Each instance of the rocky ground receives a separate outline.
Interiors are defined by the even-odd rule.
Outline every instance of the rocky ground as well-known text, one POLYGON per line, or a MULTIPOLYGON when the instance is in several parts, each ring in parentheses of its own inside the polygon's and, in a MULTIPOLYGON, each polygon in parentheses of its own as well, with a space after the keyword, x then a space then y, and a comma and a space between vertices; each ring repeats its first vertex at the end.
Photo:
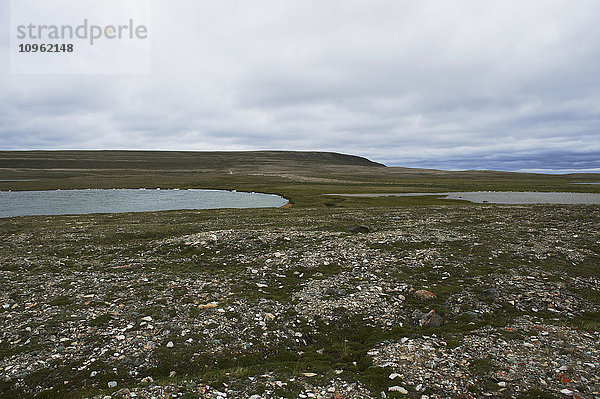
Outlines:
POLYGON ((301 210, 240 210, 167 212, 142 214, 27 217, 0 220, 0 392, 1 397, 246 398, 537 398, 600 398, 600 208, 596 206, 541 206, 449 205, 396 208, 301 210))

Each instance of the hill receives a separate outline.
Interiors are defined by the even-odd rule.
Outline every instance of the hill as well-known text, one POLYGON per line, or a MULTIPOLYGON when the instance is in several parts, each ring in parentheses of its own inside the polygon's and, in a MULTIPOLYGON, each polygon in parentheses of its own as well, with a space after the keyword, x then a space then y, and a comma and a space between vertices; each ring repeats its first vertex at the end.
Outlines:
POLYGON ((338 165, 383 167, 383 165, 358 156, 327 152, 267 151, 213 152, 169 151, 2 151, 0 155, 0 168, 55 169, 115 169, 176 170, 180 169, 189 170, 217 170, 229 168, 251 169, 258 167, 281 167, 298 166, 309 167, 331 165, 338 165))

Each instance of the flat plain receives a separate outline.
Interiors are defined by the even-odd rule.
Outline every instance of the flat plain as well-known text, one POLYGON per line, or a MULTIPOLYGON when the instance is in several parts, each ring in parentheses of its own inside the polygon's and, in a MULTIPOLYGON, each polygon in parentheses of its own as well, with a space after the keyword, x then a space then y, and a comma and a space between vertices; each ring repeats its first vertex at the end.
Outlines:
POLYGON ((211 210, 0 218, 0 393, 1 397, 282 398, 465 398, 488 397, 507 398, 600 397, 600 208, 596 205, 494 205, 445 200, 430 196, 363 198, 323 196, 328 193, 446 192, 487 190, 600 192, 600 186, 573 184, 598 181, 596 175, 542 175, 484 171, 451 172, 385 167, 362 158, 328 153, 259 152, 239 153, 117 152, 0 152, 0 181, 0 190, 96 188, 215 188, 282 194, 293 206, 283 209, 211 210))

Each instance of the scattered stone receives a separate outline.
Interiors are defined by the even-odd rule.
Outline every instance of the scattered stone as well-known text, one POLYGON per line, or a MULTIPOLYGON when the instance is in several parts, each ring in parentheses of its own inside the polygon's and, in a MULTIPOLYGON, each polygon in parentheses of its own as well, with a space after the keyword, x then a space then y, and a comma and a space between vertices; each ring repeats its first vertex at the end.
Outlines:
MULTIPOLYGON (((280 396, 293 385, 300 398, 347 399, 406 396, 436 399, 448 397, 516 397, 534 389, 552 395, 586 398, 600 397, 600 335, 590 317, 600 310, 593 293, 600 291, 597 273, 566 273, 563 268, 552 268, 558 259, 581 269, 594 264, 600 214, 598 207, 518 206, 477 206, 477 212, 443 208, 360 210, 360 217, 381 228, 358 236, 331 228, 354 216, 354 209, 318 218, 300 209, 287 226, 278 228, 268 212, 260 210, 242 226, 230 227, 231 217, 212 218, 192 211, 145 215, 158 225, 166 218, 180 230, 201 231, 184 236, 157 238, 137 216, 122 216, 114 227, 109 216, 40 217, 34 224, 4 218, 0 223, 0 305, 0 343, 3 353, 0 369, 2 389, 18 390, 17 397, 33 397, 48 389, 64 389, 63 396, 76 391, 101 391, 115 375, 128 374, 126 386, 112 397, 150 398, 195 396, 200 399, 239 398, 267 399, 280 396), (146 376, 157 371, 164 348, 177 341, 181 347, 168 353, 196 366, 231 357, 261 359, 262 355, 286 351, 309 365, 313 354, 332 358, 331 350, 319 337, 342 328, 349 351, 360 346, 362 359, 339 359, 334 371, 289 375, 258 366, 252 376, 219 368, 218 386, 163 369, 158 380, 146 376), (357 370, 372 361, 374 371, 383 369, 385 381, 372 392, 362 383, 357 370), (413 285, 439 293, 434 313, 425 301, 417 303, 413 285), (58 371, 32 386, 27 378, 51 366, 58 371), (383 339, 364 348, 363 329, 374 332, 383 339), (104 239, 123 229, 118 241, 104 239), (387 391, 390 384, 411 392, 387 391), (453 328, 424 330, 446 323, 453 328), (580 235, 577 241, 569 240, 573 231, 580 235), (405 337, 396 334, 400 326, 405 337)), ((226 210, 218 215, 237 215, 238 211, 226 210)))

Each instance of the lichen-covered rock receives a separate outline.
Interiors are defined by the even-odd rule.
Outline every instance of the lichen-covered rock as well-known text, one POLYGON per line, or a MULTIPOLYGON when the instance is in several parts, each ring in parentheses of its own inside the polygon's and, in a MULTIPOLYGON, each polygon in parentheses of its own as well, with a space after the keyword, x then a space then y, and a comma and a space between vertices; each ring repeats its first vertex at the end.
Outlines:
POLYGON ((413 292, 413 296, 417 299, 423 301, 433 301, 438 298, 435 294, 427 290, 421 289, 423 290, 417 290, 413 292))

